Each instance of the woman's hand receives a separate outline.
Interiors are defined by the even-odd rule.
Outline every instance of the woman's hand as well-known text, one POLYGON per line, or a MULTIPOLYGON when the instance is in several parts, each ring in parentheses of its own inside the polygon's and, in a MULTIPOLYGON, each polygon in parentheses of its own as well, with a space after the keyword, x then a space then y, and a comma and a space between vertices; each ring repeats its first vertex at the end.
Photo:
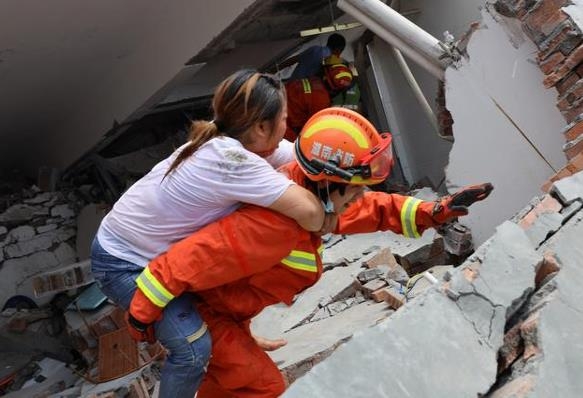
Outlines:
POLYGON ((284 339, 277 339, 273 340, 258 336, 252 335, 256 343, 259 347, 265 351, 273 351, 278 349, 286 345, 287 345, 287 341, 284 339))
POLYGON ((330 199, 334 205, 334 213, 330 213, 326 214, 322 227, 318 233, 320 235, 324 235, 335 230, 337 225, 339 215, 349 207, 351 203, 352 203, 362 196, 364 191, 364 187, 356 185, 347 185, 343 195, 337 190, 330 194, 330 199))

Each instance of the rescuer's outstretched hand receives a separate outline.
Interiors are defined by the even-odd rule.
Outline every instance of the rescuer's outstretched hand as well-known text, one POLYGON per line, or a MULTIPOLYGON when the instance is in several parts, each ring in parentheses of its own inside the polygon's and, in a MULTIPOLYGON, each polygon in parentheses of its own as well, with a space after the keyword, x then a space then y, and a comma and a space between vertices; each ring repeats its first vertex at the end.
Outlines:
POLYGON ((490 182, 466 187, 455 193, 442 199, 441 201, 437 202, 433 210, 433 219, 440 224, 448 222, 455 218, 468 214, 468 207, 474 203, 483 200, 487 198, 493 189, 493 186, 490 182))

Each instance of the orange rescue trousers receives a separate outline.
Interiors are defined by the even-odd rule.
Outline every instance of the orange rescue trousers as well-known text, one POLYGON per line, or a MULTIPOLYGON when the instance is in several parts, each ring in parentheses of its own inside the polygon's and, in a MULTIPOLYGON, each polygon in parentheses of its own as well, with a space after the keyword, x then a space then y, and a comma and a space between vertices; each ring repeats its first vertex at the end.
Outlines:
POLYGON ((214 313, 204 305, 199 308, 205 320, 209 325, 213 341, 211 360, 205 377, 196 398, 246 398, 273 398, 282 395, 286 387, 283 377, 277 367, 271 359, 257 344, 244 323, 235 322, 230 317, 214 313), (228 391, 237 391, 236 396, 228 391))

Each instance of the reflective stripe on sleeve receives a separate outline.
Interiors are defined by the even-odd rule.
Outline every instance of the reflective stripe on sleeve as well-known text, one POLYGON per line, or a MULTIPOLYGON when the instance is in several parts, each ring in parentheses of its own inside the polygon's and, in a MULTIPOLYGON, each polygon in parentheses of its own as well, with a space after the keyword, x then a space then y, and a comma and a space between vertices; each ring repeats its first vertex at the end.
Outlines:
POLYGON ((148 267, 146 267, 136 280, 137 286, 152 303, 161 308, 163 308, 175 297, 153 276, 148 267))
POLYGON ((415 222, 416 216, 416 212, 419 205, 422 201, 418 199, 412 197, 408 197, 405 201, 401 210, 400 214, 403 233, 404 236, 412 238, 419 238, 420 236, 415 222))

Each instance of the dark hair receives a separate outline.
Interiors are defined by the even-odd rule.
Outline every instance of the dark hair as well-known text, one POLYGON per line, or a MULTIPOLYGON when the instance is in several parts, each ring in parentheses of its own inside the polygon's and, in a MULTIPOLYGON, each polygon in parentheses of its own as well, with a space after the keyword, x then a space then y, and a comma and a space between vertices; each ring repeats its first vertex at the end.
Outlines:
POLYGON ((341 35, 337 33, 334 33, 328 37, 327 43, 327 47, 333 52, 336 50, 337 52, 341 52, 345 49, 346 42, 345 38, 341 35))
POLYGON ((189 142, 177 156, 166 173, 165 178, 206 142, 217 136, 226 136, 234 138, 242 142, 247 138, 245 134, 254 124, 266 121, 274 123, 278 116, 282 111, 285 104, 285 88, 281 81, 272 75, 259 73, 255 70, 245 69, 234 73, 222 82, 215 91, 212 102, 212 107, 214 118, 213 122, 203 121, 194 121, 191 126, 189 142))

